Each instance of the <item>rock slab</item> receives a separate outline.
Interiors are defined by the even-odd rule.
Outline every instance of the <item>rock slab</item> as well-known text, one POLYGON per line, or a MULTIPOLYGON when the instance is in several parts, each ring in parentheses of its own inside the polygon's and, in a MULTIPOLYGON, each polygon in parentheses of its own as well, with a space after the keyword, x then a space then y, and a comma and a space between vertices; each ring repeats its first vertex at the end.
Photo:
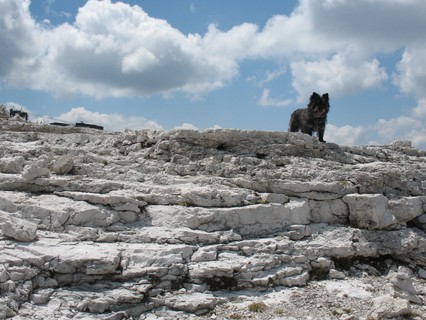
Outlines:
POLYGON ((387 146, 343 146, 318 142, 315 137, 297 133, 229 130, 178 130, 169 132, 148 130, 110 133, 81 128, 68 128, 1 121, 0 130, 0 319, 13 317, 30 318, 144 319, 150 317, 174 319, 253 317, 254 303, 263 303, 267 306, 260 318, 269 319, 280 316, 304 320, 314 312, 325 319, 400 317, 409 314, 423 314, 425 298, 426 238, 425 232, 426 152, 413 148, 407 141, 387 146))

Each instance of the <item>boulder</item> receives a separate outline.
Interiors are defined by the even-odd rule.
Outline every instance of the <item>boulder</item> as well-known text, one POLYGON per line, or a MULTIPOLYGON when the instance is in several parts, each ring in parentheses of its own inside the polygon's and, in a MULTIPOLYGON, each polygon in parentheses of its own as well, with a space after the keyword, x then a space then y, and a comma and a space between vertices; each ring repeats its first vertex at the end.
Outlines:
POLYGON ((405 226, 407 222, 411 221, 418 217, 420 217, 423 213, 423 197, 404 197, 397 200, 389 200, 389 207, 391 212, 397 219, 399 223, 405 226))
POLYGON ((24 164, 24 158, 21 156, 17 157, 0 159, 0 173, 16 174, 20 174, 22 172, 24 164))
POLYGON ((411 277, 413 275, 411 270, 405 267, 399 267, 397 272, 392 271, 391 270, 386 279, 389 281, 389 285, 387 287, 387 291, 395 297, 399 297, 410 301, 418 304, 422 304, 422 300, 418 296, 418 291, 414 288, 411 277))
POLYGON ((390 295, 384 295, 372 299, 373 303, 373 307, 369 315, 369 319, 379 320, 384 319, 400 317, 406 315, 411 314, 412 310, 411 306, 408 300, 399 298, 395 298, 390 295))
POLYGON ((372 230, 391 229, 397 227, 397 219, 392 214, 389 207, 388 200, 386 197, 380 194, 350 194, 344 196, 343 199, 349 206, 349 221, 351 226, 358 228, 372 230))
POLYGON ((2 226, 2 230, 3 234, 7 237, 12 238, 18 241, 23 242, 33 241, 37 236, 37 226, 36 224, 26 220, 10 217, 3 222, 2 226))
POLYGON ((195 313, 197 315, 205 314, 211 310, 217 305, 220 300, 216 298, 211 294, 205 293, 192 293, 190 294, 182 294, 171 296, 165 298, 164 304, 172 309, 179 310, 191 313, 195 313))
POLYGON ((50 174, 50 170, 47 168, 43 167, 38 164, 35 164, 31 165, 26 165, 21 174, 21 175, 23 179, 28 181, 41 177, 48 177, 50 174))
POLYGON ((59 175, 63 175, 69 173, 73 170, 74 166, 74 161, 72 157, 68 155, 65 155, 60 157, 54 161, 50 168, 53 172, 59 175))

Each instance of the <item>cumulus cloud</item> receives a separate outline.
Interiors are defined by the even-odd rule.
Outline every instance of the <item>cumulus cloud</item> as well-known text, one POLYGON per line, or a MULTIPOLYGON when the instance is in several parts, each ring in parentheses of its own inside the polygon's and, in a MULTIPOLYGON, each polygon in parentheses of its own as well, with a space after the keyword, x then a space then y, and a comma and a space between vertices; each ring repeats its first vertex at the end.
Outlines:
MULTIPOLYGON (((246 33, 246 26, 238 27, 225 33, 218 32, 214 27, 210 28, 204 39, 198 34, 191 34, 186 36, 163 20, 150 17, 142 8, 118 2, 90 0, 79 10, 74 24, 66 23, 57 27, 41 29, 35 34, 40 45, 38 52, 32 56, 38 66, 29 72, 18 72, 8 78, 11 84, 62 94, 82 93, 96 98, 150 95, 156 93, 166 94, 178 90, 196 95, 222 86, 238 74, 237 57, 244 51, 240 41, 235 41, 246 33), (226 52, 221 52, 219 43, 225 44, 236 43, 226 52)), ((26 53, 24 49, 30 48, 28 41, 21 40, 32 37, 35 23, 29 15, 29 0, 16 5, 12 0, 0 0, 5 12, 9 12, 12 17, 17 15, 20 21, 15 24, 20 27, 13 29, 14 25, 5 25, 10 19, 2 13, 3 29, 7 27, 15 32, 3 42, 12 44, 6 47, 13 48, 1 54, 9 59, 26 53)), ((10 64, 6 62, 2 63, 3 70, 10 64)))
POLYGON ((410 116, 401 116, 390 120, 379 119, 376 125, 376 129, 380 137, 387 143, 397 140, 411 140, 414 146, 420 148, 426 148, 426 121, 423 121, 410 116))
POLYGON ((177 126, 173 129, 177 129, 194 130, 199 130, 199 128, 194 125, 190 123, 183 123, 182 125, 178 126, 177 126))
POLYGON ((24 66, 30 67, 34 62, 35 57, 40 49, 37 42, 37 38, 39 34, 38 28, 31 16, 28 9, 30 2, 29 0, 15 1, 0 0, 0 77, 5 78, 14 71, 24 66))
MULTIPOLYGON (((143 96, 159 93, 167 95, 177 91, 182 91, 196 96, 224 86, 239 75, 239 63, 246 59, 274 59, 284 66, 291 65, 293 87, 301 100, 311 89, 327 91, 332 88, 335 96, 377 87, 387 79, 387 74, 375 57, 376 52, 391 51, 417 43, 423 38, 422 32, 426 27, 421 8, 426 9, 426 2, 419 0, 362 0, 355 2, 347 0, 302 0, 290 16, 278 15, 271 18, 262 29, 255 24, 245 23, 224 31, 220 30, 214 25, 210 25, 205 35, 193 34, 185 35, 164 20, 150 17, 141 7, 120 2, 89 0, 79 10, 74 23, 53 27, 36 24, 29 12, 29 1, 0 0, 0 28, 8 32, 0 32, 1 49, 0 74, 5 76, 9 84, 52 92, 59 95, 81 93, 98 98, 111 97, 143 96)), ((422 84, 415 85, 416 76, 411 69, 414 63, 424 61, 424 49, 407 48, 394 80, 407 92, 418 91, 422 84)))
POLYGON ((426 99, 426 46, 424 45, 417 45, 415 46, 406 48, 400 61, 397 66, 397 71, 394 75, 394 82, 401 88, 403 92, 409 93, 414 95, 420 99, 426 99))
POLYGON ((367 132, 366 128, 360 126, 356 127, 347 125, 346 126, 338 127, 332 124, 328 124, 325 131, 325 135, 324 139, 327 141, 340 144, 349 145, 353 145, 362 143, 365 139, 367 132))
POLYGON ((142 117, 132 116, 125 116, 115 113, 109 114, 89 111, 83 107, 71 108, 73 109, 56 117, 58 120, 73 124, 82 121, 86 123, 96 124, 103 126, 106 131, 122 131, 126 129, 136 130, 147 129, 163 129, 161 125, 154 121, 146 119, 142 117))
POLYGON ((340 54, 336 54, 330 60, 310 61, 312 62, 301 61, 292 63, 291 67, 294 80, 293 85, 302 100, 308 95, 312 87, 321 92, 333 92, 333 95, 338 96, 380 86, 382 82, 387 79, 387 73, 380 65, 379 61, 375 59, 371 61, 363 61, 351 60, 340 54))
POLYGON ((424 119, 422 120, 426 121, 426 98, 418 100, 418 104, 417 107, 413 109, 413 116, 417 118, 418 119, 424 119))
POLYGON ((264 107, 286 107, 290 105, 294 102, 292 99, 279 99, 271 98, 270 95, 270 90, 268 89, 263 89, 263 91, 262 96, 258 99, 258 104, 264 107))
POLYGON ((383 50, 393 50, 399 47, 403 47, 411 43, 418 43, 421 38, 426 25, 423 12, 426 12, 426 2, 421 0, 329 0, 325 1, 319 0, 301 0, 300 9, 309 20, 316 32, 325 35, 329 38, 342 40, 348 43, 357 43, 363 45, 364 50, 372 52, 383 50))

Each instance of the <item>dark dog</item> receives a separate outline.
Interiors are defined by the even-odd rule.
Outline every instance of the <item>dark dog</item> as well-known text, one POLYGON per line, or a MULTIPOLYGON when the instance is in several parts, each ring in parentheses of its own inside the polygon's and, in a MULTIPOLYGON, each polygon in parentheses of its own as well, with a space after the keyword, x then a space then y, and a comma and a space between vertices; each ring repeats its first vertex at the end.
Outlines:
POLYGON ((329 102, 329 97, 327 92, 321 96, 314 91, 310 98, 307 108, 297 109, 292 113, 289 125, 289 132, 298 132, 299 130, 303 133, 308 134, 312 136, 313 132, 318 132, 319 141, 324 142, 323 138, 327 119, 327 115, 330 107, 329 102))

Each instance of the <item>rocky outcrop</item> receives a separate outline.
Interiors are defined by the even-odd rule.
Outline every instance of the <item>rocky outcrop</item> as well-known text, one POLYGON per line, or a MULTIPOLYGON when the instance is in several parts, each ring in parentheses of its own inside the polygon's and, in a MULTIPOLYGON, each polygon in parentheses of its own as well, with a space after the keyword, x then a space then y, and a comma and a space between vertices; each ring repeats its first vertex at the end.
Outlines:
MULTIPOLYGON (((29 123, 2 122, 0 129, 0 319, 11 317, 57 319, 61 317, 94 319, 157 318, 193 318, 211 311, 216 318, 224 317, 222 310, 240 294, 250 292, 272 305, 271 292, 282 292, 288 302, 287 315, 299 320, 307 317, 300 311, 313 312, 317 305, 303 306, 301 302, 313 289, 334 292, 333 283, 340 282, 340 288, 351 287, 340 296, 333 294, 340 304, 352 302, 346 313, 351 319, 395 317, 407 314, 421 314, 425 311, 426 237, 426 152, 412 148, 410 142, 397 142, 388 146, 343 146, 318 142, 315 138, 299 133, 226 130, 190 131, 128 131, 121 133, 105 133, 88 129, 41 126, 29 123), (379 285, 366 291, 355 279, 366 279, 379 285), (354 290, 365 293, 352 296, 354 290)), ((323 318, 344 319, 331 308, 320 310, 323 318)), ((327 293, 311 299, 326 299, 327 293)))

